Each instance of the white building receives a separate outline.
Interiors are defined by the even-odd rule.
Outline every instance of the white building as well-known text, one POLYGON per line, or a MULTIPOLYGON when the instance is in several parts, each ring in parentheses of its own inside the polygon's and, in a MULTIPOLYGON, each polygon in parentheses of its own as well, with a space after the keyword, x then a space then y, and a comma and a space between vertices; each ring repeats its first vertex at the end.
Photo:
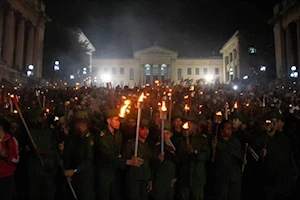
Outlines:
POLYGON ((93 59, 93 73, 96 78, 97 76, 97 86, 105 86, 106 82, 111 82, 113 87, 119 85, 122 87, 127 84, 130 87, 148 84, 152 83, 156 80, 164 81, 168 80, 171 82, 179 83, 183 79, 193 79, 194 84, 198 79, 204 79, 209 82, 211 82, 219 78, 220 82, 224 81, 222 58, 220 57, 198 58, 186 58, 178 57, 178 53, 159 46, 155 44, 154 46, 141 50, 137 51, 133 53, 134 57, 129 59, 93 59))

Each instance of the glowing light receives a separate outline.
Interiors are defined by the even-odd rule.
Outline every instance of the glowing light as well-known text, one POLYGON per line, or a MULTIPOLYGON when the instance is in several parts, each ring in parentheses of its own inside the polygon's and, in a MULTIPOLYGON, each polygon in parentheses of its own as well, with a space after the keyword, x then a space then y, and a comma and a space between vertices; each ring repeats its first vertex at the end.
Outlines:
POLYGON ((87 74, 87 72, 85 71, 83 71, 83 74, 87 74))
POLYGON ((249 77, 247 75, 242 78, 245 80, 249 78, 249 77))
POLYGON ((237 84, 236 86, 235 84, 233 87, 234 90, 237 90, 238 88, 237 84))
POLYGON ((121 108, 120 110, 119 117, 124 118, 126 114, 127 107, 130 105, 131 101, 130 100, 126 100, 124 103, 124 104, 121 108))
POLYGON ((111 80, 111 76, 108 74, 103 74, 99 77, 101 78, 103 82, 110 82, 111 80))
POLYGON ((183 97, 185 98, 183 99, 188 99, 189 96, 187 95, 183 97))
POLYGON ((194 86, 191 86, 190 89, 190 91, 194 91, 194 86))
POLYGON ((162 105, 161 110, 162 112, 166 112, 167 110, 166 106, 165 101, 162 101, 162 105))
POLYGON ((29 65, 28 68, 29 70, 33 70, 34 68, 34 66, 33 65, 29 65))
POLYGON ((218 116, 222 116, 222 112, 220 111, 215 114, 218 116))
POLYGON ((59 61, 55 61, 55 65, 59 65, 60 64, 59 61))
POLYGON ((213 75, 207 75, 206 74, 205 79, 207 82, 211 82, 213 79, 214 78, 213 75))
POLYGON ((266 71, 267 67, 266 69, 266 66, 262 66, 259 68, 261 69, 259 70, 263 72, 266 71))
POLYGON ((183 124, 185 125, 182 126, 182 128, 186 130, 189 129, 189 123, 187 122, 183 124))
POLYGON ((238 107, 238 103, 236 101, 233 107, 235 109, 239 108, 238 107))
POLYGON ((50 110, 47 108, 46 109, 46 113, 49 113, 50 110))
POLYGON ((186 110, 186 111, 190 109, 188 105, 189 104, 185 104, 184 110, 186 110))
POLYGON ((291 66, 291 70, 294 71, 296 70, 296 66, 291 66))
POLYGON ((13 113, 16 114, 19 112, 16 110, 14 110, 13 113))
POLYGON ((32 71, 27 71, 27 75, 29 78, 32 74, 32 71))
POLYGON ((142 93, 138 100, 138 102, 141 102, 139 103, 143 102, 144 97, 144 93, 142 93))
POLYGON ((59 66, 55 65, 54 67, 54 71, 59 71, 60 67, 59 69, 59 66))

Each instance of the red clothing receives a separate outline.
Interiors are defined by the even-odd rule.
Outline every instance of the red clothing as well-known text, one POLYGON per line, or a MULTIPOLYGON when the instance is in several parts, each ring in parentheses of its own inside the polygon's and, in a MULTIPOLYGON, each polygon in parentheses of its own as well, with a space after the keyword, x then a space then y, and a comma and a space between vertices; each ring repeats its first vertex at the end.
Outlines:
POLYGON ((5 151, 7 156, 3 157, 0 154, 0 178, 4 177, 11 176, 13 175, 16 168, 16 164, 18 163, 19 159, 18 143, 16 139, 7 133, 5 133, 4 137, 1 139, 0 144, 0 148, 1 152, 3 150, 5 151))

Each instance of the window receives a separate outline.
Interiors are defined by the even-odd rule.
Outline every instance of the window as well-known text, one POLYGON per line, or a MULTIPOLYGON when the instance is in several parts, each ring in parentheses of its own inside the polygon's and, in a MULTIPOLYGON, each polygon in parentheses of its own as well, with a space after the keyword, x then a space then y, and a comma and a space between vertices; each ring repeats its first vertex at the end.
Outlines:
POLYGON ((207 75, 208 71, 208 69, 206 68, 204 68, 204 75, 207 75))
POLYGON ((107 73, 108 72, 108 68, 104 68, 104 73, 107 73))
POLYGON ((177 72, 178 80, 181 80, 182 78, 182 69, 178 69, 177 72))
POLYGON ((187 70, 187 74, 190 75, 192 74, 191 69, 192 68, 188 68, 187 70))
POLYGON ((112 74, 115 75, 116 75, 116 68, 112 68, 112 74))
POLYGON ((123 75, 124 75, 124 68, 122 68, 124 67, 120 68, 120 74, 123 75))
POLYGON ((134 80, 134 69, 130 68, 130 80, 134 80))
POLYGON ((249 51, 250 54, 256 54, 256 48, 254 47, 249 47, 248 51, 249 51))
POLYGON ((237 50, 235 48, 233 51, 234 59, 238 58, 237 57, 237 50))
POLYGON ((195 70, 195 74, 198 75, 200 74, 200 72, 199 68, 196 68, 195 70))
POLYGON ((230 60, 231 63, 233 60, 233 54, 231 53, 229 54, 230 60))
POLYGON ((215 68, 215 75, 219 75, 219 68, 215 68))

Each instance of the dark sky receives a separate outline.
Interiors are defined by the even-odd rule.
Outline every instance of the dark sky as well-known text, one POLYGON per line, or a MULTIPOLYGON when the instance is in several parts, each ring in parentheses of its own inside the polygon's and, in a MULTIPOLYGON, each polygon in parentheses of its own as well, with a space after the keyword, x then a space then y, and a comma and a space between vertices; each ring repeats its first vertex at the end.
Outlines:
POLYGON ((249 28, 257 33, 272 36, 272 28, 267 24, 267 20, 272 17, 272 7, 277 0, 231 0, 225 1, 213 0, 134 0, 45 0, 47 7, 47 13, 54 23, 61 23, 65 25, 77 27, 81 28, 97 49, 95 56, 114 57, 132 57, 132 52, 153 45, 155 41, 161 46, 174 50, 179 52, 179 56, 197 57, 210 55, 212 51, 218 52, 223 45, 237 29, 244 28, 249 28))

